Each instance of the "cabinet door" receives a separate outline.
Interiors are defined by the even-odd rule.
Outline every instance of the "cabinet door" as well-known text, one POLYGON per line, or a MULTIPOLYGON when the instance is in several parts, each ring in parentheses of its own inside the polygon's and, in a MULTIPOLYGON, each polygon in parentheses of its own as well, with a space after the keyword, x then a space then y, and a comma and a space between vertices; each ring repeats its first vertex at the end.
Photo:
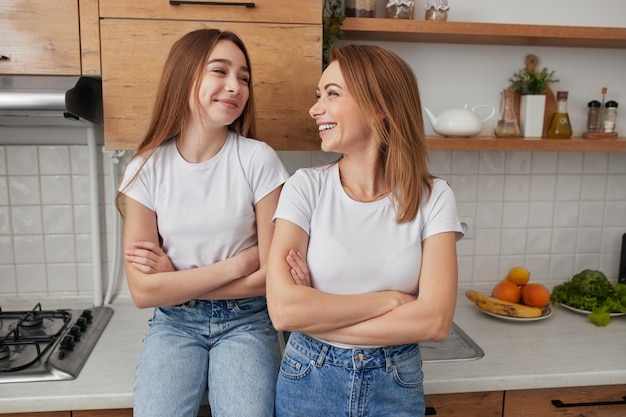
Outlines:
POLYGON ((101 24, 101 37, 105 146, 110 149, 136 149, 147 129, 163 65, 172 44, 184 34, 195 29, 215 27, 237 33, 243 40, 249 52, 253 74, 257 116, 257 139, 267 142, 275 149, 320 149, 316 126, 307 111, 315 100, 315 89, 321 73, 321 25, 307 25, 211 22, 199 22, 102 19, 101 24))
POLYGON ((74 0, 0 0, 0 59, 0 74, 81 75, 78 2, 74 0))
POLYGON ((610 386, 602 386, 532 390, 509 391, 505 392, 504 410, 503 417, 529 417, 533 416, 550 417, 626 417, 626 385, 612 385, 610 386), (558 408, 552 401, 560 401, 558 408))
POLYGON ((173 5, 167 0, 145 0, 139 1, 117 0, 100 1, 100 18, 126 18, 172 20, 196 20, 291 23, 321 24, 323 0, 267 0, 219 1, 209 3, 197 0, 187 1, 188 4, 173 5), (222 6, 218 3, 229 3, 222 6))
POLYGON ((426 395, 425 399, 427 407, 427 415, 435 415, 438 417, 502 417, 503 391, 495 391, 493 392, 461 393, 457 394, 446 394, 426 395))

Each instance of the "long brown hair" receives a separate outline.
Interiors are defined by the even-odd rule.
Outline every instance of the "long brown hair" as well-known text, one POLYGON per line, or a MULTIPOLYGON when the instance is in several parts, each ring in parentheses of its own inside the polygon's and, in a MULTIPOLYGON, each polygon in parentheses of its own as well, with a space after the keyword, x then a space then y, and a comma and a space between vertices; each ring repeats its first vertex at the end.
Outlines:
MULTIPOLYGON (((190 118, 193 111, 198 111, 200 82, 204 74, 207 62, 216 44, 223 39, 232 42, 243 52, 250 75, 248 84, 249 90, 249 97, 240 116, 230 125, 229 129, 245 137, 255 137, 256 133, 252 70, 248 53, 243 41, 233 32, 214 29, 199 29, 186 34, 172 45, 165 63, 158 88, 151 119, 147 132, 142 141, 134 158, 143 157, 143 163, 135 176, 126 187, 126 190, 136 179, 146 162, 160 145, 169 140, 178 136, 182 131, 190 118), (195 97, 196 109, 191 109, 189 105, 189 97, 195 97)), ((117 194, 116 203, 118 210, 123 216, 122 201, 123 190, 117 194)))
POLYGON ((378 135, 380 149, 384 162, 385 181, 392 193, 393 199, 398 209, 396 219, 400 223, 409 222, 416 217, 421 201, 425 195, 430 195, 433 177, 428 171, 428 155, 426 146, 421 104, 417 80, 410 66, 396 54, 386 49, 371 45, 347 44, 333 47, 331 51, 331 62, 337 60, 348 89, 354 97, 369 128, 378 135))

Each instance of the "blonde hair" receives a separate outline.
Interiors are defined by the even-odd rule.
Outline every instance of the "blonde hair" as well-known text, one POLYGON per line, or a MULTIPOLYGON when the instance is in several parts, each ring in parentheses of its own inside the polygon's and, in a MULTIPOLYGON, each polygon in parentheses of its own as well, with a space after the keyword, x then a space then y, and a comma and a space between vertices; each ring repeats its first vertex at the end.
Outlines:
POLYGON ((333 47, 331 51, 331 62, 337 60, 348 89, 354 97, 369 128, 378 135, 380 151, 384 162, 385 182, 391 191, 397 210, 397 223, 405 223, 415 219, 422 199, 431 194, 433 177, 428 171, 428 156, 425 139, 420 96, 416 77, 409 65, 396 54, 386 49, 371 45, 348 44, 333 47))
POLYGON ((134 158, 143 157, 143 163, 133 178, 122 192, 118 192, 116 199, 116 205, 119 212, 123 215, 122 201, 123 193, 136 179, 144 165, 156 150, 160 146, 165 142, 178 136, 182 131, 190 118, 193 111, 198 111, 200 82, 203 76, 208 59, 218 41, 226 40, 235 44, 244 54, 250 77, 248 82, 249 96, 242 113, 228 128, 244 137, 256 137, 254 97, 252 82, 252 70, 247 50, 242 40, 233 32, 214 29, 201 29, 187 33, 172 45, 163 69, 154 105, 151 119, 147 132, 142 141, 134 158), (189 105, 189 97, 195 97, 196 109, 192 110, 189 105))

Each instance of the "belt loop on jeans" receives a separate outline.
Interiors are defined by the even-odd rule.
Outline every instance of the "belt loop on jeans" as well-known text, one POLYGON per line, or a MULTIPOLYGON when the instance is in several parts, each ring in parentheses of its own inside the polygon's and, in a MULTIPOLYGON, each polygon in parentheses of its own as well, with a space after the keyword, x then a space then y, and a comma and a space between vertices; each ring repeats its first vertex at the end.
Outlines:
POLYGON ((385 358, 385 361, 386 371, 389 372, 393 369, 392 352, 390 348, 388 347, 383 347, 384 354, 385 358))
POLYGON ((326 343, 322 343, 322 347, 319 355, 315 363, 318 368, 322 366, 324 362, 330 348, 330 345, 326 343))
POLYGON ((189 307, 194 308, 196 304, 196 300, 194 299, 193 299, 183 304, 189 307))

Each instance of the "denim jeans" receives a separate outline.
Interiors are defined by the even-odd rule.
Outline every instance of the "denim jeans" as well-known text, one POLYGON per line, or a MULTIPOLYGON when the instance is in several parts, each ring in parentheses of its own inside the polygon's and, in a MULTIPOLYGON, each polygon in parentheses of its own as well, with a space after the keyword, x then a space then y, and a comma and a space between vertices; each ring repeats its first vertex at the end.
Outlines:
POLYGON ((368 349, 343 349, 334 347, 303 334, 294 332, 290 336, 283 357, 277 384, 276 411, 277 417, 297 416, 302 417, 407 417, 424 416, 425 406, 423 395, 423 377, 421 356, 418 344, 411 344, 368 349))
POLYGON ((271 324, 264 296, 244 299, 212 301, 195 300, 181 305, 156 308, 153 316, 149 321, 149 329, 144 338, 144 346, 136 372, 134 392, 134 417, 195 417, 208 386, 208 399, 213 417, 273 417, 274 411, 275 387, 279 364, 277 335, 271 324))

